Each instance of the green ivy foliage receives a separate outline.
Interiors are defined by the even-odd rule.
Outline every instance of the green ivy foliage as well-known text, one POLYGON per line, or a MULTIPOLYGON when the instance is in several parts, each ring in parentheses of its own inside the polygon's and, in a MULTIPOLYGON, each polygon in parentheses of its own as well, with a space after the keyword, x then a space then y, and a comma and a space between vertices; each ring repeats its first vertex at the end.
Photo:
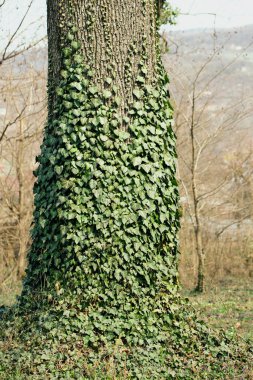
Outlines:
POLYGON ((92 69, 84 67, 77 47, 70 36, 71 47, 64 50, 64 64, 58 89, 55 111, 46 128, 38 168, 36 172, 34 227, 32 233, 33 244, 29 256, 29 265, 25 285, 25 292, 43 286, 50 290, 60 288, 64 299, 70 295, 74 304, 78 298, 83 310, 89 310, 88 316, 92 329, 106 331, 111 338, 124 337, 128 343, 143 343, 149 335, 157 336, 162 322, 160 314, 170 312, 170 297, 177 292, 177 232, 179 227, 178 192, 175 176, 175 139, 171 124, 172 113, 167 94, 167 79, 162 70, 156 88, 145 84, 147 72, 145 64, 141 62, 133 94, 134 98, 127 115, 122 117, 118 111, 119 99, 113 95, 116 91, 112 78, 106 78, 105 90, 101 91, 94 85, 92 69))
POLYGON ((171 5, 170 3, 165 0, 157 0, 157 7, 158 21, 158 25, 160 26, 165 24, 169 24, 173 25, 176 24, 176 20, 179 12, 179 9, 172 6, 171 5))

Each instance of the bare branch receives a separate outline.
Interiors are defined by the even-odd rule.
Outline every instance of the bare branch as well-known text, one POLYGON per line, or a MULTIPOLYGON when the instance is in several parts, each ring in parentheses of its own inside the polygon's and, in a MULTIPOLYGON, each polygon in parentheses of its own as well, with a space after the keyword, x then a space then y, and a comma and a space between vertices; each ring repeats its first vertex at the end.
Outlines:
POLYGON ((21 28, 31 7, 33 2, 33 0, 31 0, 24 15, 21 20, 14 32, 11 36, 4 49, 1 60, 0 61, 0 65, 5 61, 6 57, 7 51, 9 47, 13 41, 18 32, 21 28))
POLYGON ((46 40, 46 36, 45 36, 41 38, 33 43, 32 43, 20 50, 16 50, 12 52, 5 56, 4 61, 3 58, 0 62, 0 66, 3 62, 16 57, 31 49, 35 47, 41 42, 46 40))
POLYGON ((226 176, 224 180, 214 188, 211 190, 201 194, 200 196, 199 194, 198 201, 203 200, 213 195, 214 195, 221 190, 221 189, 225 184, 227 181, 229 176, 226 176))
POLYGON ((218 238, 229 228, 234 225, 236 225, 249 218, 250 216, 251 215, 248 215, 244 216, 238 220, 233 221, 227 225, 225 226, 217 232, 216 233, 217 238, 218 238))
POLYGON ((20 118, 24 112, 26 108, 26 104, 21 111, 16 117, 14 120, 8 123, 7 123, 2 132, 0 136, 0 142, 2 141, 9 127, 16 123, 19 118, 20 120, 20 118))

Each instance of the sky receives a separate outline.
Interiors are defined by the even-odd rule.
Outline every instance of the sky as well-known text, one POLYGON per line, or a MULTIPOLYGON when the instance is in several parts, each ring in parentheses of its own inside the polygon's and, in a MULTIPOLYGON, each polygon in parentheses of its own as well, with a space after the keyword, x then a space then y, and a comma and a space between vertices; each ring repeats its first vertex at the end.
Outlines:
MULTIPOLYGON (((215 23, 216 28, 236 27, 253 23, 253 0, 170 0, 172 5, 179 8, 182 14, 178 18, 177 26, 169 26, 174 30, 187 30, 187 29, 208 27, 213 28, 215 23)), ((21 34, 16 39, 16 45, 24 42, 29 43, 37 38, 39 38, 46 34, 46 0, 33 0, 33 3, 29 11, 21 34)), ((12 34, 26 10, 31 0, 5 0, 5 4, 0 9, 0 48, 2 48, 6 42, 8 37, 12 34)))
POLYGON ((213 28, 215 23, 215 28, 226 28, 237 27, 253 23, 253 0, 171 0, 170 2, 173 6, 178 7, 183 14, 178 17, 178 24, 172 29, 182 30, 207 27, 213 28))

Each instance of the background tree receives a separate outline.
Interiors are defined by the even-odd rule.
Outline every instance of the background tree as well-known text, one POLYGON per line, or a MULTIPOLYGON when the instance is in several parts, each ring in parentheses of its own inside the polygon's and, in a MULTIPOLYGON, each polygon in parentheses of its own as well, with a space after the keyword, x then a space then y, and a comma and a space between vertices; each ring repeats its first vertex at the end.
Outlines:
MULTIPOLYGON (((171 59, 166 58, 166 66, 168 71, 172 73, 173 83, 171 90, 175 107, 175 131, 178 137, 177 150, 179 157, 178 173, 184 214, 183 221, 182 247, 183 259, 187 256, 187 252, 193 252, 192 261, 197 263, 196 268, 190 268, 195 282, 194 287, 196 291, 203 292, 205 283, 204 279, 206 270, 206 261, 208 249, 213 261, 216 261, 214 255, 217 238, 222 230, 226 230, 228 226, 237 224, 240 219, 242 206, 247 210, 249 206, 245 199, 241 202, 241 207, 235 200, 235 189, 231 192, 231 179, 234 175, 223 158, 225 151, 231 151, 231 147, 235 144, 232 139, 238 133, 252 113, 252 96, 248 93, 244 95, 236 93, 222 94, 222 107, 218 105, 221 100, 216 98, 219 91, 218 84, 226 80, 226 76, 230 74, 229 70, 234 70, 236 65, 245 55, 252 46, 251 42, 233 55, 227 56, 226 48, 231 42, 231 36, 218 38, 215 32, 208 32, 209 38, 208 50, 204 51, 204 47, 196 48, 196 52, 185 59, 182 47, 184 41, 175 41, 176 49, 172 49, 171 59), (237 203, 232 207, 239 211, 231 216, 231 203, 237 203)), ((236 186, 239 193, 243 190, 241 181, 237 181, 236 186)), ((250 192, 250 183, 244 181, 244 189, 247 185, 250 192)), ((249 177, 244 165, 243 171, 245 177, 249 177)), ((245 217, 249 218, 249 212, 245 217)))
MULTIPOLYGON (((0 55, 0 92, 1 96, 0 107, 0 210, 0 290, 10 287, 10 284, 16 283, 23 277, 26 265, 25 258, 30 241, 29 231, 33 209, 33 200, 32 187, 34 181, 32 171, 35 167, 34 156, 38 149, 40 142, 42 127, 44 123, 46 110, 45 103, 45 74, 41 63, 41 52, 35 48, 43 49, 44 45, 40 42, 46 38, 38 39, 31 35, 31 43, 26 43, 20 38, 24 36, 24 26, 34 1, 30 1, 27 7, 23 7, 21 16, 16 27, 10 29, 10 34, 6 39, 3 33, 0 55)), ((6 4, 4 0, 0 5, 2 18, 6 17, 6 4)))

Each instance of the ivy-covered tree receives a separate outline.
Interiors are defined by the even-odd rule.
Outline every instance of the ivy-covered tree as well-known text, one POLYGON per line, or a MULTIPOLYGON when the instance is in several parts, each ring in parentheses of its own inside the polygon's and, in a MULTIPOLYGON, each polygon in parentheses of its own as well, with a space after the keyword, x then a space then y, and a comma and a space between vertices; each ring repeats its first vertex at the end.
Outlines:
POLYGON ((49 0, 48 5, 48 33, 49 53, 48 102, 49 114, 36 172, 34 224, 32 231, 32 245, 28 258, 28 267, 23 290, 16 314, 20 319, 18 348, 12 347, 11 359, 16 361, 17 351, 22 368, 28 375, 39 376, 46 368, 50 378, 101 379, 105 378, 160 379, 196 379, 196 368, 211 371, 219 365, 208 346, 213 347, 219 353, 221 366, 230 354, 225 339, 220 350, 219 339, 208 334, 208 329, 196 319, 195 314, 178 294, 177 264, 178 260, 177 233, 179 227, 178 192, 175 176, 175 139, 172 127, 172 113, 167 90, 168 78, 162 67, 157 34, 157 5, 155 0, 98 0, 94 1, 72 0, 49 0), (114 377, 108 377, 108 365, 114 377))
POLYGON ((34 225, 32 232, 32 246, 28 257, 29 263, 24 286, 24 294, 34 294, 42 289, 50 294, 56 291, 64 301, 67 309, 80 305, 87 318, 87 333, 84 337, 87 343, 105 339, 114 340, 120 337, 127 344, 143 344, 152 336, 162 335, 160 314, 170 307, 170 300, 177 288, 177 233, 179 224, 177 184, 175 178, 175 138, 171 127, 172 113, 167 94, 167 76, 162 68, 158 50, 156 6, 153 1, 100 1, 97 7, 94 2, 53 0, 48 3, 49 79, 49 115, 36 173, 34 225))
POLYGON ((34 226, 32 234, 33 242, 29 257, 29 264, 25 287, 31 289, 54 286, 57 281, 64 289, 66 282, 71 293, 83 285, 87 294, 87 302, 93 304, 93 296, 107 308, 111 302, 104 300, 107 290, 112 293, 110 297, 115 307, 126 307, 126 299, 130 302, 128 311, 146 303, 151 307, 152 290, 155 294, 176 283, 177 269, 178 192, 175 177, 175 140, 171 125, 172 114, 167 95, 167 77, 161 65, 157 44, 156 9, 153 1, 119 2, 101 1, 97 7, 91 1, 48 1, 49 80, 49 116, 36 174, 34 226))

